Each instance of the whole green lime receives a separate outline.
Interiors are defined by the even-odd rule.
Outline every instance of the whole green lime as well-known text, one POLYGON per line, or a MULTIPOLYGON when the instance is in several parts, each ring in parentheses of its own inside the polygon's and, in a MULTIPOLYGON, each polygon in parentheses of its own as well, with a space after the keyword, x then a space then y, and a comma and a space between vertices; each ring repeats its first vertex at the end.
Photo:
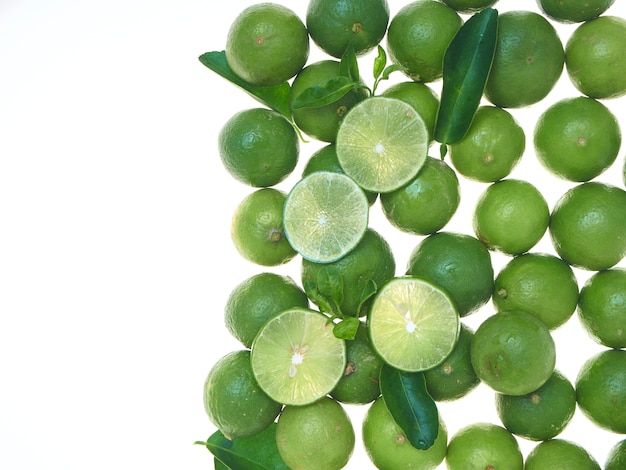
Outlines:
POLYGON ((361 240, 353 250, 335 262, 327 263, 315 263, 303 258, 301 273, 303 286, 312 302, 321 307, 329 303, 334 304, 343 315, 361 317, 366 315, 376 290, 395 275, 396 266, 394 256, 388 243, 380 234, 369 227, 361 240))
POLYGON ((547 327, 536 317, 522 311, 508 311, 494 314, 482 322, 475 332, 471 346, 471 359, 474 370, 480 379, 495 391, 509 395, 524 395, 535 391, 545 383, 553 373, 556 361, 555 343, 547 327))
POLYGON ((562 325, 572 316, 576 309, 579 295, 578 282, 573 269, 564 261, 555 255, 544 253, 525 253, 510 260, 500 271, 496 276, 494 293, 492 299, 494 305, 498 311, 515 310, 522 310, 537 317, 551 330, 555 329, 562 325))
POLYGON ((431 369, 424 371, 424 375, 428 392, 435 401, 447 401, 456 400, 466 395, 476 387, 480 382, 472 366, 471 361, 470 352, 471 342, 474 335, 473 330, 461 322, 460 332, 457 342, 452 351, 441 364, 431 369))
POLYGON ((279 4, 264 2, 247 7, 236 17, 229 30, 225 47, 226 61, 234 73, 244 80, 254 85, 265 86, 275 85, 287 81, 298 73, 305 65, 309 55, 309 37, 306 27, 302 21, 291 9, 279 4))
POLYGON ((601 470, 600 466, 594 458, 581 446, 571 441, 560 439, 552 439, 537 444, 528 455, 525 464, 525 470, 541 470, 559 468, 570 470, 601 470))
POLYGON ((414 179, 404 186, 393 191, 380 194, 380 200, 384 215, 392 225, 402 231, 419 235, 427 235, 440 230, 448 223, 458 208, 460 201, 460 186, 455 171, 442 160, 428 157, 414 179))
POLYGON ((462 428, 455 433, 450 440, 446 456, 446 462, 448 470, 478 470, 495 469, 520 470, 524 469, 523 456, 515 438, 509 431, 502 427, 491 423, 474 423, 462 428))
POLYGON ((574 415, 576 408, 576 392, 570 381, 563 375, 555 370, 548 380, 538 389, 525 395, 515 396, 497 393, 495 398, 497 413, 504 426, 513 434, 535 441, 541 441, 553 438, 560 434, 570 422, 574 415))
POLYGON ((432 446, 424 450, 413 447, 406 436, 405 432, 400 428, 387 408, 383 399, 379 397, 368 409, 362 422, 362 433, 364 446, 369 457, 378 470, 414 469, 418 470, 435 470, 443 461, 446 455, 447 431, 444 423, 440 418, 437 438, 432 446))
POLYGON ((285 406, 280 414, 276 430, 276 440, 279 452, 283 460, 290 468, 300 470, 339 470, 346 465, 352 454, 355 444, 355 434, 350 418, 343 407, 336 401, 327 396, 317 401, 307 405, 297 406, 285 406))
POLYGON ((546 109, 538 119, 534 131, 534 148, 539 162, 552 173, 564 179, 579 182, 591 180, 605 171, 616 160, 622 140, 620 127, 616 118, 608 108, 597 100, 587 97, 563 98, 546 109))
POLYGON ((475 311, 490 299, 493 291, 494 283, 494 274, 490 252, 480 240, 467 234, 439 231, 421 240, 411 253, 407 265, 407 274, 421 278, 438 286, 450 296, 458 310, 460 316, 466 316, 475 311))
POLYGON ((539 190, 533 185, 527 181, 515 179, 505 179, 491 184, 479 197, 474 208, 473 221, 473 226, 476 236, 490 249, 510 255, 516 255, 526 252, 536 245, 547 230, 550 218, 550 212, 547 202, 539 190))
POLYGON ((579 370, 575 385, 577 396, 577 402, 584 415, 601 428, 617 433, 626 434, 626 350, 611 349, 602 351, 588 359, 579 370))
POLYGON ((266 187, 275 185, 286 178, 294 169, 297 163, 299 154, 299 139, 296 132, 291 123, 281 115, 273 110, 262 108, 254 108, 238 112, 228 120, 221 130, 218 137, 218 146, 220 157, 227 171, 237 180, 254 187, 266 187))
POLYGON ((357 56, 367 53, 379 44, 386 33, 390 15, 387 0, 361 0, 357 1, 343 0, 311 0, 308 5, 306 15, 306 24, 312 40, 324 51, 335 58, 342 58, 348 46, 352 46, 357 56))
POLYGON ((524 130, 514 117, 506 110, 498 107, 485 105, 478 108, 467 132, 461 140, 449 146, 450 157, 453 165, 460 174, 472 180, 483 182, 495 182, 509 175, 513 169, 519 162, 524 152, 526 144, 526 139, 524 130))
POLYGON ((390 57, 393 62, 403 67, 406 75, 416 82, 430 82, 440 79, 443 73, 443 60, 447 47, 463 24, 463 20, 455 10, 444 4, 434 0, 414 0, 401 8, 391 19, 387 33, 387 49, 390 57))
POLYGON ((621 470, 626 468, 626 438, 616 443, 610 450, 605 463, 605 470, 621 470))
POLYGON ((566 191, 555 204, 552 210, 549 231, 554 247, 561 258, 573 266, 594 271, 606 269, 616 265, 626 254, 626 191, 617 187, 602 182, 592 181, 580 184, 566 191))
POLYGON ((249 277, 236 286, 230 293, 226 303, 224 314, 225 324, 229 332, 245 346, 250 348, 255 337, 260 329, 270 318, 284 310, 293 307, 307 308, 309 304, 306 294, 294 281, 291 277, 269 272, 264 272, 249 277))
POLYGON ((623 46, 626 41, 626 19, 620 17, 604 15, 581 24, 570 36, 565 47, 565 62, 568 75, 575 87, 582 93, 592 98, 601 99, 615 98, 626 94, 626 58, 623 53, 623 46))
POLYGON ((203 394, 205 411, 213 424, 228 438, 233 438, 257 434, 273 423, 280 411, 281 405, 266 395, 256 382, 251 367, 249 350, 232 351, 219 359, 210 370, 205 381, 203 394))
POLYGON ((294 109, 293 104, 303 91, 313 87, 322 87, 330 80, 340 76, 341 63, 334 60, 323 60, 309 64, 300 71, 292 83, 289 98, 289 102, 292 109, 292 114, 295 124, 306 134, 318 140, 331 143, 335 142, 339 126, 347 112, 355 105, 367 97, 367 92, 361 88, 353 89, 332 103, 319 106, 294 109))
POLYGON ((283 225, 283 209, 286 197, 285 192, 272 188, 263 188, 255 191, 244 198, 235 209, 231 224, 231 237, 238 252, 246 259, 254 263, 265 266, 274 266, 283 264, 291 260, 297 253, 291 246, 285 236, 283 225))
POLYGON ((566 1, 560 0, 538 0, 537 2, 543 13, 553 20, 565 23, 579 23, 587 21, 597 17, 602 14, 611 7, 615 0, 596 0, 592 1, 586 0, 570 0, 566 1))
POLYGON ((490 102, 499 107, 518 108, 529 106, 543 100, 555 86, 563 71, 565 57, 562 43, 554 26, 543 16, 532 11, 514 10, 500 14, 498 20, 498 33, 494 58, 485 90, 485 95, 490 102))

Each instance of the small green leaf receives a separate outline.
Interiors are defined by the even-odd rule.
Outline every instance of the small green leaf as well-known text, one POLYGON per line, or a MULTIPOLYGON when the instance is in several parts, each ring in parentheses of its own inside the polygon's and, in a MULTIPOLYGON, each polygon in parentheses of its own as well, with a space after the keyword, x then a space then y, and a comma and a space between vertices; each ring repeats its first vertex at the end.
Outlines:
POLYGON ((385 80, 389 79, 389 77, 393 72, 398 71, 404 71, 407 69, 406 68, 398 64, 393 64, 386 67, 383 71, 382 76, 381 78, 385 80))
POLYGON ((457 33, 448 47, 444 57, 443 72, 443 82, 440 103, 434 133, 435 140, 442 144, 441 153, 442 159, 447 151, 446 144, 452 144, 461 140, 468 130, 482 98, 493 60, 496 45, 498 16, 497 10, 490 8, 486 8, 468 19, 457 33))
POLYGON ((294 100, 292 104, 292 109, 311 108, 325 106, 338 100, 353 89, 363 86, 353 81, 349 77, 343 76, 338 76, 330 79, 322 85, 310 87, 302 91, 294 100))
POLYGON ((251 436, 236 438, 231 440, 227 438, 219 431, 211 435, 205 444, 207 448, 214 456, 218 461, 228 468, 240 470, 290 470, 281 458, 277 448, 275 435, 276 423, 272 423, 268 428, 258 434, 251 436))
POLYGON ((331 266, 324 266, 318 271, 317 278, 317 284, 320 294, 334 301, 339 306, 343 301, 344 296, 343 285, 343 278, 337 269, 331 266))
POLYGON ((361 292, 360 297, 359 303, 357 311, 361 317, 363 315, 367 312, 362 312, 363 307, 364 309, 365 304, 371 297, 375 295, 378 289, 376 283, 373 279, 369 279, 366 283, 361 292))
POLYGON ((321 312, 333 314, 335 307, 330 303, 328 299, 319 292, 317 284, 315 280, 308 278, 303 281, 303 286, 306 293, 310 300, 318 306, 321 312))
POLYGON ((202 54, 199 58, 200 62, 211 70, 232 83, 242 89, 258 101, 281 114, 291 121, 292 117, 289 102, 290 84, 286 82, 273 86, 258 86, 250 84, 242 79, 234 73, 227 63, 224 51, 213 51, 202 54))
POLYGON ((340 75, 344 76, 348 78, 353 82, 359 82, 360 76, 357 58, 353 46, 349 44, 344 53, 341 59, 340 66, 340 75))
POLYGON ((360 323, 359 319, 355 317, 346 317, 334 326, 333 330, 334 336, 340 339, 349 340, 353 340, 356 334, 359 327, 360 323))
POLYGON ((413 447, 424 450, 430 448, 434 443, 437 437, 439 428, 439 419, 438 410, 435 402, 427 391, 424 375, 420 372, 404 372, 385 364, 381 368, 379 380, 382 397, 389 411, 396 422, 404 432, 413 447))
POLYGON ((376 81, 382 74, 387 62, 387 56, 385 51, 382 46, 378 45, 378 56, 374 59, 373 68, 373 74, 376 81))

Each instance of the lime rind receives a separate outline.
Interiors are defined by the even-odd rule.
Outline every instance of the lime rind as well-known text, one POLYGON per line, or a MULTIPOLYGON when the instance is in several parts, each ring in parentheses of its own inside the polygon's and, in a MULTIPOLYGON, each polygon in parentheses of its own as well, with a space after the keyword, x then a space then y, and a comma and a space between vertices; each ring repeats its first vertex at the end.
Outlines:
POLYGON ((390 192, 404 185, 414 178, 426 160, 429 143, 428 131, 425 123, 415 109, 405 102, 395 98, 373 97, 362 101, 351 109, 346 115, 339 128, 336 143, 337 157, 345 173, 365 190, 381 193, 390 192))
POLYGON ((438 365, 451 353, 458 338, 460 329, 459 315, 452 301, 442 290, 423 280, 408 276, 394 279, 383 286, 374 299, 368 319, 372 345, 384 361, 397 369, 413 372, 426 370, 438 365))
POLYGON ((290 244, 303 258, 316 263, 328 263, 338 260, 349 252, 360 242, 368 226, 369 214, 369 204, 365 193, 350 177, 337 173, 324 171, 313 173, 297 182, 289 193, 285 203, 283 217, 285 234, 290 244))
POLYGON ((261 389, 277 402, 287 405, 304 405, 316 401, 329 393, 339 381, 345 371, 346 353, 344 341, 335 337, 333 333, 333 324, 328 317, 316 311, 303 308, 293 308, 284 311, 268 321, 259 332, 252 346, 251 355, 252 370, 261 389))

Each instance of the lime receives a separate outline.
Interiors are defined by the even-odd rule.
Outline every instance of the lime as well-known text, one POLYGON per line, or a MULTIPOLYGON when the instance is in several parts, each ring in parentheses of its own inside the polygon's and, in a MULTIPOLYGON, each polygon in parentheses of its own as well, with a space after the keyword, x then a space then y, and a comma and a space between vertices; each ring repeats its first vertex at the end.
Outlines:
POLYGON ((420 371, 432 368, 443 361, 451 353, 459 334, 459 317, 452 301, 442 290, 430 283, 414 277, 393 278, 377 292, 368 316, 368 325, 372 345, 385 362, 398 369, 406 371, 420 371))
POLYGON ((274 85, 287 81, 298 73, 303 67, 308 59, 309 51, 309 35, 303 22, 292 10, 282 5, 271 3, 260 3, 246 8, 236 18, 229 28, 225 49, 226 60, 234 73, 244 80, 254 85, 267 86, 274 85))
POLYGON ((354 404, 367 404, 376 399, 380 394, 379 379, 380 371, 383 361, 372 347, 365 323, 361 322, 354 339, 346 341, 346 367, 342 377, 330 394, 334 398, 340 402, 354 404))
POLYGON ((352 46, 354 51, 357 56, 365 54, 379 44, 386 32, 390 15, 387 0, 361 0, 357 1, 341 0, 311 0, 308 5, 306 15, 306 23, 311 39, 324 51, 335 58, 342 58, 348 46, 352 46))
POLYGON ((252 276, 239 283, 230 293, 226 303, 224 314, 225 324, 229 332, 249 349, 257 333, 267 320, 284 310, 293 307, 301 307, 305 308, 309 306, 308 298, 305 293, 294 281, 291 277, 268 272, 264 272, 252 276))
POLYGON ((387 33, 387 49, 390 57, 393 62, 403 67, 406 75, 416 82, 431 82, 441 78, 443 71, 443 57, 448 46, 464 22, 456 11, 444 4, 434 0, 414 0, 401 8, 391 19, 387 33))
POLYGON ((376 192, 388 192, 398 188, 407 183, 416 175, 426 159, 428 150, 428 133, 425 123, 412 107, 400 99, 381 97, 370 97, 353 107, 344 118, 337 135, 337 155, 340 163, 346 174, 354 179, 363 189, 376 192))
MULTIPOLYGON (((334 144, 328 144, 312 154, 305 166, 302 173, 302 177, 307 176, 314 172, 323 171, 327 171, 345 174, 337 158, 336 147, 334 144)), ((378 197, 378 193, 368 191, 364 191, 370 206, 373 205, 378 197)))
POLYGON ((477 237, 490 249, 510 255, 516 255, 526 252, 536 245, 543 236, 548 227, 550 215, 548 204, 539 190, 529 182, 516 179, 505 179, 491 184, 479 197, 476 203, 473 216, 473 227, 477 237))
POLYGON ((591 2, 588 0, 570 0, 566 1, 560 0, 538 0, 538 4, 542 12, 553 20, 565 23, 578 23, 587 21, 597 17, 605 12, 616 0, 595 0, 591 2))
POLYGON ((453 8, 461 13, 473 13, 481 10, 485 8, 490 7, 496 4, 498 0, 441 0, 446 4, 452 8, 453 8))
POLYGON ((594 458, 581 446, 573 442, 562 439, 553 439, 538 443, 528 455, 525 466, 525 470, 565 469, 570 470, 601 470, 600 466, 594 458))
POLYGON ((494 305, 498 311, 515 310, 522 310, 540 319, 549 329, 553 330, 564 324, 573 314, 576 309, 579 294, 578 281, 571 267, 563 260, 551 254, 543 253, 525 253, 510 260, 500 271, 496 276, 494 294, 492 298, 494 305))
POLYGON ((423 119, 428 131, 429 143, 432 143, 434 139, 434 131, 439 105, 439 98, 436 92, 432 88, 425 84, 411 81, 412 82, 400 82, 390 86, 380 94, 384 97, 400 99, 410 105, 423 119))
POLYGON ((474 423, 458 430, 450 439, 446 456, 446 462, 448 470, 498 470, 502 469, 511 470, 522 470, 524 466, 522 453, 514 436, 503 427, 490 423, 474 423))
POLYGON ((626 19, 613 16, 602 16, 586 22, 577 27, 570 36, 566 44, 565 51, 566 70, 571 81, 580 92, 592 98, 601 99, 615 98, 626 94, 626 58, 623 53, 623 46, 626 41, 626 19))
POLYGON ((553 207, 549 230, 554 247, 561 258, 573 266, 594 271, 610 268, 623 259, 626 254, 626 191, 605 183, 592 181, 579 184, 562 195, 553 207))
POLYGON ((292 247, 306 259, 315 262, 329 263, 343 257, 357 245, 363 236, 368 225, 369 204, 363 191, 353 180, 344 174, 329 172, 314 172, 294 185, 287 196, 284 206, 284 222, 285 234, 292 247))
POLYGON ((379 233, 369 227, 358 245, 345 256, 332 263, 315 263, 303 258, 301 271, 302 279, 302 284, 310 299, 321 308, 326 303, 336 303, 335 308, 344 316, 362 317, 366 315, 369 310, 374 292, 395 275, 396 265, 394 256, 388 243, 379 233), (338 293, 328 287, 328 279, 334 279, 334 283, 338 293))
POLYGON ((471 364, 470 349, 474 331, 461 322, 460 332, 457 342, 452 351, 444 360, 444 361, 435 367, 424 371, 424 375, 428 392, 435 401, 449 401, 458 399, 466 395, 477 386, 480 382, 471 364))
POLYGON ((604 346, 611 348, 626 348, 626 268, 615 268, 594 273, 582 287, 578 307, 578 314, 582 325, 595 341, 604 346))
POLYGON ((254 263, 265 266, 275 266, 283 264, 291 260, 297 253, 291 246, 285 236, 283 225, 283 209, 287 195, 279 190, 272 188, 261 188, 246 196, 239 204, 235 210, 231 224, 231 238, 238 252, 246 259, 254 263))
POLYGON ((339 403, 327 396, 313 403, 302 406, 285 406, 279 417, 276 430, 276 440, 279 452, 285 463, 294 470, 339 470, 346 465, 352 454, 355 444, 355 436, 353 426, 347 413, 339 403))
POLYGON ((253 343, 251 357, 252 370, 261 388, 271 397, 282 404, 293 405, 304 405, 317 400, 329 393, 335 386, 344 373, 346 358, 344 341, 335 337, 333 333, 333 324, 328 317, 318 312, 303 308, 293 308, 284 311, 273 317, 262 327, 253 343))
POLYGON ((413 469, 418 470, 435 470, 445 459, 447 444, 447 430, 441 418, 439 420, 439 428, 437 437, 433 445, 425 450, 417 449, 411 445, 405 433, 397 424, 381 397, 369 406, 362 423, 362 431, 363 443, 370 459, 379 470, 413 469))
POLYGON ((494 274, 490 252, 480 240, 465 234, 441 231, 430 235, 420 241, 411 253, 408 262, 407 273, 431 282, 446 291, 453 301, 461 317, 468 315, 486 303, 491 297, 494 285, 494 274))
POLYGON ((610 450, 605 463, 605 470, 621 470, 626 468, 626 439, 616 443, 610 450))
POLYGON ((554 370, 556 360, 555 343, 547 327, 536 317, 522 311, 498 312, 484 320, 476 330, 471 346, 471 360, 475 371, 481 380, 497 392, 509 395, 525 395, 538 389, 549 379, 554 370))
POLYGON ((515 396, 497 393, 495 398, 497 413, 504 426, 512 433, 530 440, 539 441, 550 439, 561 433, 569 423, 574 415, 576 407, 576 393, 573 386, 569 380, 559 372, 555 370, 548 380, 538 389, 525 395, 515 396))
POLYGON ((543 16, 535 12, 519 10, 504 12, 498 16, 498 35, 493 63, 485 89, 485 95, 490 102, 499 107, 516 108, 528 106, 539 102, 549 94, 562 74, 565 57, 562 43, 553 25, 543 16))
POLYGON ((299 154, 299 140, 296 132, 291 123, 277 112, 263 108, 254 108, 238 112, 228 120, 219 133, 218 140, 219 154, 226 169, 236 180, 254 187, 266 187, 275 185, 286 178, 294 169, 297 163, 299 154))
POLYGON ((425 235, 433 233, 443 228, 450 220, 458 208, 460 201, 460 186, 455 171, 442 160, 431 157, 427 157, 414 179, 407 184, 393 191, 381 194, 380 199, 384 215, 391 224, 402 231, 419 235, 425 235))
POLYGON ((339 126, 347 112, 356 104, 367 97, 367 92, 362 88, 353 89, 340 98, 333 102, 322 106, 293 109, 293 103, 304 90, 313 87, 323 87, 326 82, 339 76, 341 67, 340 62, 333 60, 322 60, 309 64, 300 71, 292 83, 289 98, 293 119, 298 128, 311 137, 326 142, 335 142, 339 126))
POLYGON ((621 144, 621 131, 617 119, 607 107, 595 99, 580 96, 561 100, 550 106, 538 119, 534 132, 534 146, 537 157, 541 164, 555 175, 567 180, 580 182, 592 179, 604 172, 616 160, 621 144))
POLYGON ((509 175, 519 162, 525 149, 525 134, 523 128, 507 110, 498 107, 485 105, 478 108, 467 132, 463 138, 456 143, 449 145, 450 158, 455 169, 462 175, 472 180, 483 182, 495 182, 509 175))
POLYGON ((584 363, 579 372, 575 384, 578 406, 586 417, 600 427, 616 433, 626 434, 626 350, 611 349, 600 352, 590 358, 584 363))
POLYGON ((273 400, 260 388, 255 379, 250 364, 250 350, 240 350, 228 353, 217 361, 210 370, 205 381, 203 394, 205 411, 213 424, 229 439, 257 434, 269 426, 279 414, 282 405, 273 400))

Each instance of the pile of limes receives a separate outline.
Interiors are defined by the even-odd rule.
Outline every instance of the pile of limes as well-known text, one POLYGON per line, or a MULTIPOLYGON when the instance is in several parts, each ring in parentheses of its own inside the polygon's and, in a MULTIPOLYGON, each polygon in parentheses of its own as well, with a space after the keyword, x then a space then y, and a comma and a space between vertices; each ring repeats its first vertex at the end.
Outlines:
POLYGON ((603 179, 609 168, 626 168, 624 158, 618 159, 622 140, 620 123, 605 102, 626 96, 626 19, 610 14, 614 0, 538 0, 538 9, 497 11, 498 0, 413 0, 392 11, 386 0, 309 0, 304 18, 279 3, 254 3, 232 21, 223 50, 202 54, 200 62, 256 99, 260 106, 235 113, 226 119, 215 146, 230 179, 252 189, 235 208, 230 229, 234 247, 258 272, 232 287, 224 309, 224 325, 243 348, 226 353, 211 366, 204 387, 204 408, 216 430, 204 444, 213 453, 215 469, 260 469, 329 470, 345 468, 354 451, 357 434, 348 411, 353 406, 366 406, 360 435, 369 459, 378 469, 436 469, 445 462, 448 469, 600 469, 596 459, 579 443, 558 437, 579 408, 591 423, 616 435, 614 446, 605 458, 607 470, 626 468, 626 410, 626 190, 603 179), (494 394, 494 407, 501 422, 470 422, 450 437, 439 404, 463 399, 480 385, 494 394), (570 321, 578 321, 595 348, 572 379, 558 369, 558 351, 553 332, 570 321), (404 268, 397 265, 399 251, 372 221, 378 219, 412 243, 404 268), (566 74, 577 94, 538 107, 566 74), (525 181, 514 173, 523 159, 534 159, 545 172, 525 181), (537 109, 532 137, 527 135, 514 113, 537 109), (450 220, 471 206, 466 232, 447 229, 450 220), (553 201, 543 183, 547 177, 567 188, 553 201), (473 206, 464 205, 465 184, 479 191, 473 206), (564 42, 555 25, 571 25, 571 35, 564 42), (526 456, 520 447, 520 439, 537 443, 526 456), (461 138, 440 137, 443 124, 461 138), (284 273, 282 266, 299 266, 298 276, 284 273), (471 327, 476 311, 487 315, 471 327), (539 249, 546 238, 551 250, 539 249), (439 145, 440 159, 431 155, 439 145))

